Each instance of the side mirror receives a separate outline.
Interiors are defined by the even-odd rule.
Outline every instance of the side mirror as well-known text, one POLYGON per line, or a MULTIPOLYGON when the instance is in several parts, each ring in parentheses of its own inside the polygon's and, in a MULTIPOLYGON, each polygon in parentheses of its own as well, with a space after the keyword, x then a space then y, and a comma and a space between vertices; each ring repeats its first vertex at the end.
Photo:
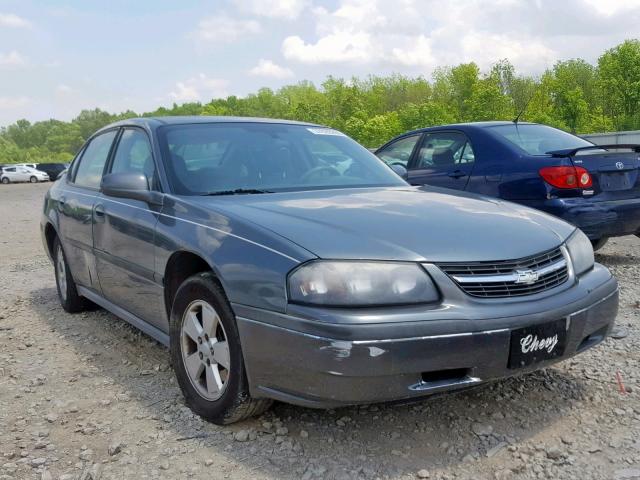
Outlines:
POLYGON ((405 180, 409 179, 408 178, 408 171, 402 164, 398 163, 394 163, 390 165, 390 168, 399 176, 405 180))
POLYGON ((103 194, 113 197, 125 198, 139 200, 154 205, 163 205, 163 195, 158 192, 150 191, 147 176, 140 173, 126 172, 106 174, 103 178, 101 184, 101 190, 103 194))

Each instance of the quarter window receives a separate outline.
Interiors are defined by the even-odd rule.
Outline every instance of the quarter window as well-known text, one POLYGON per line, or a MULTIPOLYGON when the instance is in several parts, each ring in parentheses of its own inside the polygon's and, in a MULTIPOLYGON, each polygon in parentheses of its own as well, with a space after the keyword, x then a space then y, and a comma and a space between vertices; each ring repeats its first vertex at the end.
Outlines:
POLYGON ((136 129, 125 129, 120 138, 111 169, 111 173, 131 172, 144 174, 147 178, 151 187, 153 185, 155 176, 155 168, 150 146, 147 135, 143 131, 136 129))
POLYGON ((406 168, 414 148, 421 135, 412 135, 398 140, 377 153, 378 157, 388 164, 388 165, 399 164, 406 168))
POLYGON ((417 168, 432 168, 449 167, 454 165, 467 164, 475 161, 475 156, 472 148, 465 135, 455 132, 443 132, 439 133, 426 134, 418 153, 417 168))
POLYGON ((90 188, 99 188, 104 170, 104 167, 108 157, 110 149, 117 132, 115 129, 95 137, 89 144, 81 157, 75 176, 74 183, 79 186, 90 188))

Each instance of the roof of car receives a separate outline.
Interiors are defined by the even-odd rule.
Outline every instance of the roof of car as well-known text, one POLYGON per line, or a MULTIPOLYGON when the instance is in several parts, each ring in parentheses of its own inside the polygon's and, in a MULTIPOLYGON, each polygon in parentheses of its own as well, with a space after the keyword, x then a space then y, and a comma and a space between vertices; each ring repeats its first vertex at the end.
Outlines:
POLYGON ((110 128, 115 126, 130 125, 144 125, 154 127, 165 125, 197 124, 216 123, 256 123, 279 124, 285 124, 309 126, 317 126, 319 125, 306 122, 301 122, 292 120, 250 117, 216 116, 156 116, 152 117, 141 117, 122 120, 109 125, 103 128, 110 128))
MULTIPOLYGON (((451 128, 476 129, 482 129, 490 127, 505 125, 515 125, 514 121, 479 121, 477 122, 465 122, 430 126, 408 131, 394 138, 388 142, 383 147, 397 138, 433 130, 445 130, 451 128)), ((522 122, 518 121, 516 125, 537 125, 536 123, 526 122, 522 122)))

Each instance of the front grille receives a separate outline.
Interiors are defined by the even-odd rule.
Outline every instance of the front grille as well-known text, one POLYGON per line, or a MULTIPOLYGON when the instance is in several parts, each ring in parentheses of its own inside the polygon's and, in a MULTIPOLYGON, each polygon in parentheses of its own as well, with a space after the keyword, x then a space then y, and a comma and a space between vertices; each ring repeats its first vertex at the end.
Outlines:
POLYGON ((567 262, 560 248, 558 248, 541 254, 517 260, 490 262, 454 263, 438 264, 439 268, 449 275, 460 288, 468 294, 477 297, 493 298, 521 296, 543 292, 560 285, 568 280, 568 269, 567 262))

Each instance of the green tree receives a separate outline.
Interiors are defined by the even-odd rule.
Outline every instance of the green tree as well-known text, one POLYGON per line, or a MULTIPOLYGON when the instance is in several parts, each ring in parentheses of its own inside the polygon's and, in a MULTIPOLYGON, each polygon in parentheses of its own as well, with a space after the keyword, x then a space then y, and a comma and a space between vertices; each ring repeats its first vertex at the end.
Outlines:
POLYGON ((603 90, 605 100, 604 111, 612 117, 617 128, 622 129, 633 129, 640 128, 640 40, 635 39, 625 41, 621 44, 605 52, 598 60, 599 82, 603 90))

